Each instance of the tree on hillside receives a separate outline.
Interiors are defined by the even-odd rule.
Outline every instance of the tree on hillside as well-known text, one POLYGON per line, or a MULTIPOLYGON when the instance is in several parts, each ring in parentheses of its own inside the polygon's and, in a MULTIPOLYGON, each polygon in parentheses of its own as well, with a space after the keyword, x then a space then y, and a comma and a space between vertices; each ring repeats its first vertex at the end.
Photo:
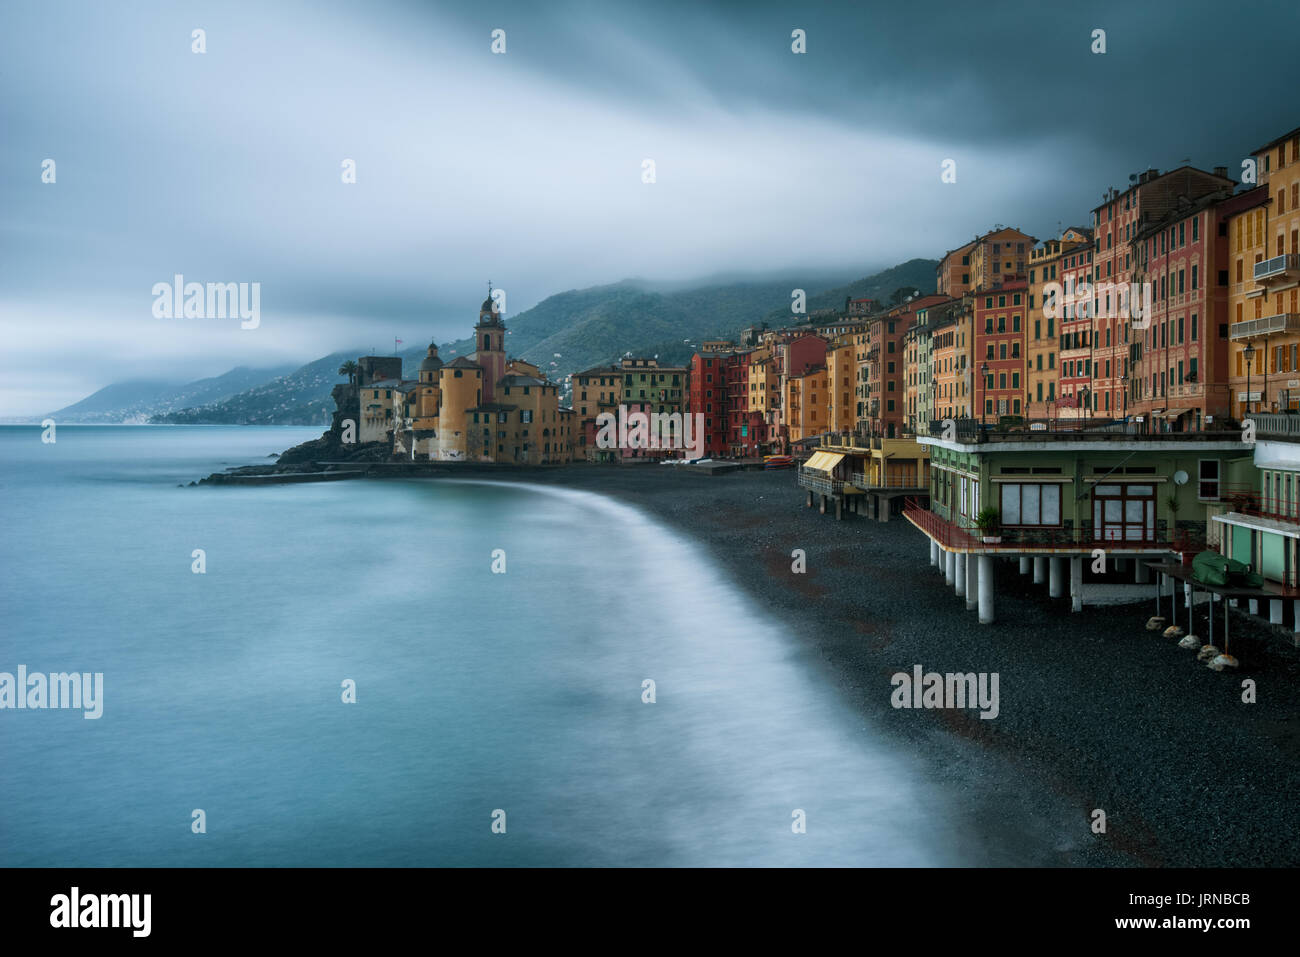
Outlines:
POLYGON ((341 365, 338 370, 338 374, 348 377, 349 384, 355 384, 357 374, 359 370, 358 364, 353 360, 348 360, 341 365))

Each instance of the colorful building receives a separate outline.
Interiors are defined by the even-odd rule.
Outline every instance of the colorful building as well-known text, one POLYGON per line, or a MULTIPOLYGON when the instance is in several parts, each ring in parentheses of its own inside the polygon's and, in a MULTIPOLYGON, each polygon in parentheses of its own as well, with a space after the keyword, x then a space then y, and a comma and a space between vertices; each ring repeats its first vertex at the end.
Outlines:
POLYGON ((1295 130, 1253 151, 1259 183, 1247 207, 1225 216, 1229 235, 1229 306, 1231 345, 1230 369, 1235 415, 1250 411, 1265 412, 1300 408, 1300 276, 1300 130, 1295 130))

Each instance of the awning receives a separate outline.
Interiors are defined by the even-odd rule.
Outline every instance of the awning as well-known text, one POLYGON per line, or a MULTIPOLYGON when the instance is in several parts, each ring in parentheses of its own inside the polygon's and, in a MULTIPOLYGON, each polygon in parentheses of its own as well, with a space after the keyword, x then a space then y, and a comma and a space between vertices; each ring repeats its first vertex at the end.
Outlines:
POLYGON ((1152 411, 1152 418, 1159 417, 1174 419, 1193 410, 1189 408, 1169 408, 1161 411, 1152 411))
POLYGON ((808 461, 804 463, 804 467, 829 473, 844 458, 844 454, 819 451, 814 453, 808 461))

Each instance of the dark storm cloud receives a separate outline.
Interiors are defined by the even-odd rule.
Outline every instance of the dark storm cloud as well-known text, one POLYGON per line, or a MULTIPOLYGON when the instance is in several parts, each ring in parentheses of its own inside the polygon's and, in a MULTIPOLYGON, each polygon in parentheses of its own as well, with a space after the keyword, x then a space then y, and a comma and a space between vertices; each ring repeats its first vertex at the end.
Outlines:
POLYGON ((1061 223, 1082 222, 1104 189, 1146 166, 1238 164, 1245 151, 1297 124, 1292 5, 920 4, 467 3, 463 4, 53 3, 9 6, 0 35, 0 327, 17 369, 0 394, 0 413, 42 412, 119 378, 213 375, 234 364, 269 365, 399 336, 410 342, 463 336, 490 279, 507 289, 512 314, 556 291, 637 276, 671 280, 720 272, 877 267, 940 253, 999 221, 1045 237, 1061 223), (179 273, 194 281, 261 281, 264 319, 255 333, 220 324, 175 324, 152 317, 150 287, 179 273), (506 30, 508 53, 494 57, 488 46, 492 29, 506 30), (957 160, 958 184, 940 185, 939 162, 957 160), (357 185, 340 184, 342 159, 357 161, 357 185), (1089 52, 1091 30, 1107 30, 1107 54, 1089 52), (207 30, 207 54, 190 52, 192 28, 207 30), (40 163, 57 160, 57 185, 41 184, 40 163), (790 53, 792 29, 807 31, 807 54, 790 53), (642 159, 656 161, 657 183, 640 182, 642 159))

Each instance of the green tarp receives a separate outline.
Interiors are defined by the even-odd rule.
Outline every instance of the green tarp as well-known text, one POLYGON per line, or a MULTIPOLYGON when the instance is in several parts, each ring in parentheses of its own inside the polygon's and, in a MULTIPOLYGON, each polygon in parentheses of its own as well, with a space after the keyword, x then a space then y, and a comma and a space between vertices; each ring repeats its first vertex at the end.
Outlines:
POLYGON ((1248 564, 1225 557, 1212 549, 1197 554, 1193 560, 1193 575, 1196 580, 1208 585, 1236 587, 1260 587, 1264 580, 1261 576, 1252 572, 1248 564))

